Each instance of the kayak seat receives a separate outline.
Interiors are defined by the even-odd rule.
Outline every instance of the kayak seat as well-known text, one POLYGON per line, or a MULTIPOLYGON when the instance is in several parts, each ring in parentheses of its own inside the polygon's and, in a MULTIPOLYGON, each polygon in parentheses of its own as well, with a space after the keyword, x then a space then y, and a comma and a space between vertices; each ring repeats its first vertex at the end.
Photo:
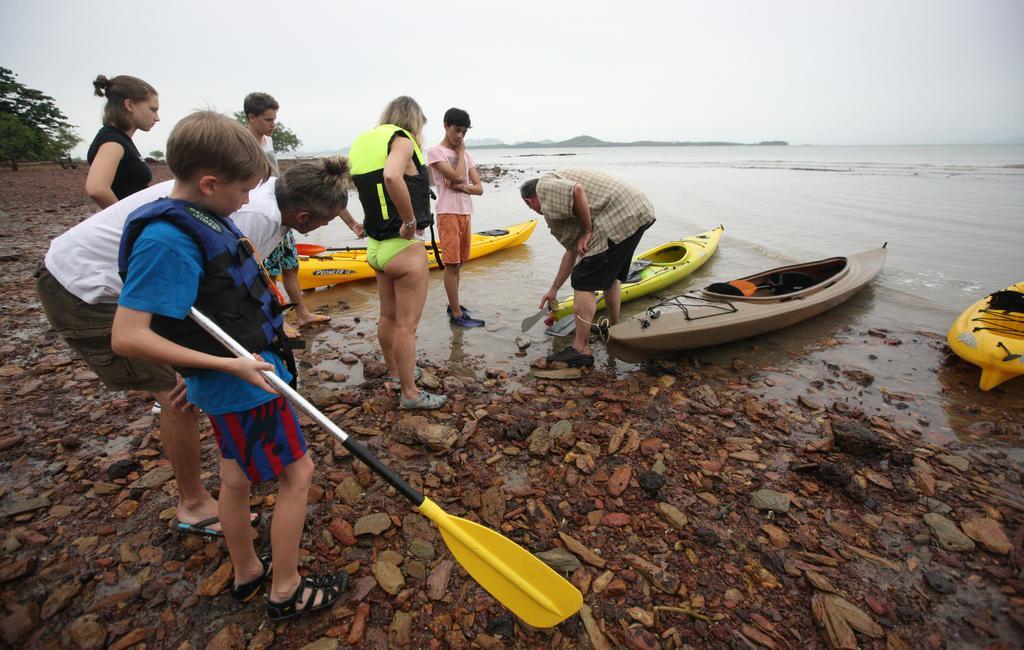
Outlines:
POLYGON ((818 283, 818 280, 807 274, 799 272, 787 272, 778 274, 772 274, 769 278, 773 291, 775 295, 783 295, 803 290, 808 288, 818 283))
POLYGON ((495 229, 474 233, 481 236, 494 237, 505 236, 509 234, 509 231, 504 229, 495 229))
POLYGON ((714 293, 739 297, 743 297, 744 295, 741 289, 729 283, 717 282, 706 287, 707 291, 714 293))

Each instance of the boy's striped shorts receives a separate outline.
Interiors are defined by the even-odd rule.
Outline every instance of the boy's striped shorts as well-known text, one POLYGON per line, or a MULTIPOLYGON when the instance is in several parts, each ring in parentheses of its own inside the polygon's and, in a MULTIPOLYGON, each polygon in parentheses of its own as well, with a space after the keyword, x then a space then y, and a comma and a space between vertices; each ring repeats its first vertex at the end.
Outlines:
POLYGON ((270 480, 278 476, 284 467, 298 460, 305 454, 307 447, 296 414, 287 400, 282 396, 247 411, 209 416, 222 456, 226 459, 235 459, 251 482, 270 480))

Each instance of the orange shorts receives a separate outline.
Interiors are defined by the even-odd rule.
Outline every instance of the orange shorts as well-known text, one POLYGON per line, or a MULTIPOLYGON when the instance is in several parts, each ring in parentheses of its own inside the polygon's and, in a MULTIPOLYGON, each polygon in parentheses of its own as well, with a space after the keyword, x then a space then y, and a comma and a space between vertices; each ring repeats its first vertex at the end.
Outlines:
POLYGON ((443 263, 459 264, 469 260, 472 235, 470 228, 471 215, 440 213, 437 217, 438 232, 443 263))

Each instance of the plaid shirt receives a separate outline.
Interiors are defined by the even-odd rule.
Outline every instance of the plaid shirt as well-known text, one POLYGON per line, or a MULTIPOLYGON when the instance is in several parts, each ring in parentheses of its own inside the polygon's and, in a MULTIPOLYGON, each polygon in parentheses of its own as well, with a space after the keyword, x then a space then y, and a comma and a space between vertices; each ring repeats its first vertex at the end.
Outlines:
POLYGON ((643 193, 637 189, 602 172, 582 169, 569 169, 544 175, 537 184, 537 195, 541 204, 541 211, 552 234, 567 250, 573 250, 581 233, 579 220, 573 213, 573 190, 577 184, 582 186, 590 209, 593 231, 585 257, 604 252, 610 243, 618 243, 655 221, 653 206, 643 193))

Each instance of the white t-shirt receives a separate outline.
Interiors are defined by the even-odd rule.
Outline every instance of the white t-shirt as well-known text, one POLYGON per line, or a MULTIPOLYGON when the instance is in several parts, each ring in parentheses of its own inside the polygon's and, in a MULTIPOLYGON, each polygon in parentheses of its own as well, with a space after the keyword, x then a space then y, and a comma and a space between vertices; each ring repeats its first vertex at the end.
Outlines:
MULTIPOLYGON (((53 240, 45 257, 45 266, 58 282, 71 293, 88 304, 117 303, 123 284, 118 272, 118 256, 123 228, 129 214, 141 206, 169 195, 173 187, 173 181, 164 181, 131 195, 81 222, 53 240)), ((274 193, 275 177, 251 191, 249 202, 231 217, 240 230, 248 237, 261 257, 268 255, 290 229, 281 223, 281 216, 274 193)))

